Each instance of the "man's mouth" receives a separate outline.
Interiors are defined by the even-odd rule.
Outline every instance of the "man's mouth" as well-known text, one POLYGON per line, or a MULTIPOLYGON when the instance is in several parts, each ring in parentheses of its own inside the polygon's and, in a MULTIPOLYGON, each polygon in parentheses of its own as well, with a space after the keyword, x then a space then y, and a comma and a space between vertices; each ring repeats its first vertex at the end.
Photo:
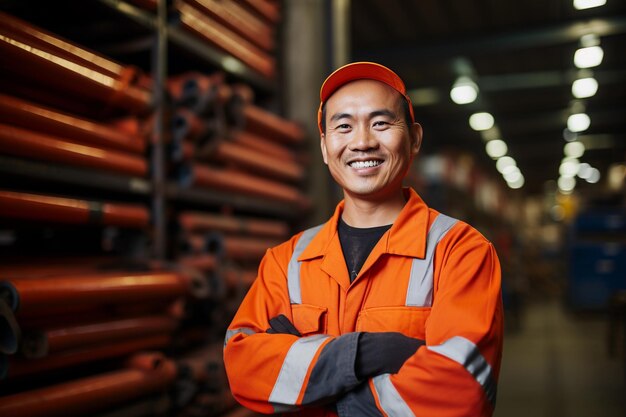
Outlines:
POLYGON ((356 169, 360 169, 374 167, 380 165, 384 161, 380 160, 368 160, 364 161, 353 161, 348 164, 351 167, 356 169))

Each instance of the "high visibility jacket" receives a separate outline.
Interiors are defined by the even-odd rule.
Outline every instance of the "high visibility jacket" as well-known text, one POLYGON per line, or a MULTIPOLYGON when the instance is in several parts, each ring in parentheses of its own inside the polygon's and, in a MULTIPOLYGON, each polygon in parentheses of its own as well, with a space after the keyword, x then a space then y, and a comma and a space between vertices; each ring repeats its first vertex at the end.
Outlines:
POLYGON ((397 416, 489 416, 493 414, 502 347, 503 326, 499 262, 491 243, 470 226, 430 209, 412 189, 404 189, 408 201, 392 226, 382 237, 370 254, 358 275, 351 284, 338 236, 337 224, 343 209, 343 202, 339 204, 332 218, 325 224, 298 234, 285 243, 268 250, 259 267, 259 273, 228 329, 225 341, 224 360, 233 396, 245 407, 264 413, 300 410, 297 415, 318 416, 397 416), (361 382, 355 375, 354 368, 359 332, 387 332, 397 332, 426 341, 404 364, 397 374, 383 374, 361 382), (268 334, 269 320, 280 314, 287 316, 303 336, 268 334))

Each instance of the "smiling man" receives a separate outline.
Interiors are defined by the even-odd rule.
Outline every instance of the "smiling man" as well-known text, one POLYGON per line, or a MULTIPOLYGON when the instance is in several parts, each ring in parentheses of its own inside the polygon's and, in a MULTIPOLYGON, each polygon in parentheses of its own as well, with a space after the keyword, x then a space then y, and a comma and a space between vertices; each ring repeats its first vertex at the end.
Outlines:
POLYGON ((340 67, 322 84, 318 117, 322 155, 334 179, 342 188, 345 196, 328 222, 295 235, 288 241, 268 251, 260 265, 258 276, 229 327, 225 340, 224 358, 232 392, 239 403, 262 413, 290 412, 305 416, 492 416, 502 348, 502 317, 499 262, 491 244, 471 226, 429 208, 413 189, 403 187, 403 180, 420 148, 423 128, 416 123, 411 103, 401 79, 391 70, 377 63, 360 62, 340 67))

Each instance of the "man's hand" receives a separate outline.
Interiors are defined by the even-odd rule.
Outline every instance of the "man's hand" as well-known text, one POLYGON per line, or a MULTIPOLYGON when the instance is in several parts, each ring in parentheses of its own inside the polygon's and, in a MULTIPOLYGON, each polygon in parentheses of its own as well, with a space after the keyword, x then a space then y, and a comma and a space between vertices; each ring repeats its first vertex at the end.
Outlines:
POLYGON ((301 337, 302 335, 285 315, 281 314, 269 320, 270 328, 266 329, 266 333, 271 334, 289 334, 301 337))
POLYGON ((355 364, 355 375, 361 380, 385 373, 397 373, 407 359, 415 353, 419 347, 425 344, 424 340, 409 337, 397 332, 365 332, 360 335, 355 364))

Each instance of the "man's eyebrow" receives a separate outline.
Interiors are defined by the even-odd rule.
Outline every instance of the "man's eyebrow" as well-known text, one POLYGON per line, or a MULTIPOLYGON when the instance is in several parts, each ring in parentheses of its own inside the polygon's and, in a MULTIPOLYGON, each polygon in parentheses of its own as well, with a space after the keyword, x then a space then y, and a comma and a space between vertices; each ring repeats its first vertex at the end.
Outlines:
POLYGON ((376 110, 370 113, 370 118, 374 118, 380 116, 384 116, 393 119, 397 118, 397 114, 394 112, 390 110, 386 109, 382 109, 380 110, 376 110))
POLYGON ((351 114, 347 113, 336 113, 330 117, 330 121, 337 121, 344 118, 353 118, 353 116, 351 114))

